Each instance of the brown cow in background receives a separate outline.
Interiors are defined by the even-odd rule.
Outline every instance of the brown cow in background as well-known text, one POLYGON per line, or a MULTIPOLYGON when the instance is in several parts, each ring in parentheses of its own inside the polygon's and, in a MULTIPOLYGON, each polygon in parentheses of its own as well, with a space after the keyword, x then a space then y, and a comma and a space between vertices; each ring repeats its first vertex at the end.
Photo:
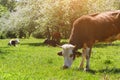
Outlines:
POLYGON ((48 39, 44 39, 46 40, 42 43, 47 44, 51 46, 56 47, 58 45, 56 41, 48 39))
POLYGON ((72 64, 73 61, 76 54, 75 53, 77 50, 82 48, 82 61, 80 65, 80 68, 83 68, 84 62, 86 58, 86 65, 85 69, 87 72, 90 68, 89 66, 91 53, 92 47, 96 42, 103 42, 108 41, 112 39, 114 40, 112 41, 116 40, 112 38, 116 38, 119 33, 120 35, 120 10, 115 10, 117 11, 111 11, 100 13, 89 15, 85 15, 81 17, 74 21, 72 30, 69 40, 69 44, 71 45, 66 45, 66 44, 62 46, 63 50, 63 51, 58 53, 58 55, 63 55, 64 59, 64 64, 63 68, 69 68, 72 64))
POLYGON ((61 35, 60 32, 54 32, 52 35, 52 40, 56 42, 58 44, 60 44, 61 35))
POLYGON ((46 38, 48 39, 44 39, 46 40, 42 43, 47 44, 51 46, 55 46, 54 47, 58 45, 60 45, 61 34, 59 32, 56 32, 52 33, 51 37, 52 35, 52 39, 50 38, 51 39, 46 38))

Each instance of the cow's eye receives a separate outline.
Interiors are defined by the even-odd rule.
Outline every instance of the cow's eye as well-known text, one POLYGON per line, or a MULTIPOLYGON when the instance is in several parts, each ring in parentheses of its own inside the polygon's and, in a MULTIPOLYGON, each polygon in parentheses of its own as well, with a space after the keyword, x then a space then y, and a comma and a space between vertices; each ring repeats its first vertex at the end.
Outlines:
POLYGON ((62 51, 61 51, 57 53, 59 56, 63 56, 62 51))

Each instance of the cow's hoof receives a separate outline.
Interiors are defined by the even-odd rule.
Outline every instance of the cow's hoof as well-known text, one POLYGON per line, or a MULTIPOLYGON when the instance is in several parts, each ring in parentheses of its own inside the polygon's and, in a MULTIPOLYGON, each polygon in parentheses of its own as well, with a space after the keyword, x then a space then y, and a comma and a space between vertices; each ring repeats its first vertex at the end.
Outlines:
POLYGON ((64 69, 68 69, 69 67, 64 65, 63 68, 64 69))
POLYGON ((89 68, 84 68, 84 71, 88 72, 89 70, 89 68))

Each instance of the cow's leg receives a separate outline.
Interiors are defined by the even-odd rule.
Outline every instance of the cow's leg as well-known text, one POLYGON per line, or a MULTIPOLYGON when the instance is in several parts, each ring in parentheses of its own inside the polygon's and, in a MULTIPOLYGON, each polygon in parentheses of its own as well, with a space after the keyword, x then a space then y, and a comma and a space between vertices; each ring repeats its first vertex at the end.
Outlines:
POLYGON ((85 51, 86 53, 86 66, 84 70, 87 71, 89 71, 90 67, 89 64, 90 66, 90 60, 91 48, 88 47, 84 49, 87 51, 85 51))
POLYGON ((90 59, 91 53, 92 45, 89 45, 89 46, 86 44, 84 44, 83 49, 83 53, 86 59, 86 66, 84 70, 87 71, 89 71, 90 68, 89 64, 90 66, 90 59))
POLYGON ((83 69, 85 57, 85 50, 83 48, 82 53, 82 60, 79 68, 82 69, 83 69))
POLYGON ((89 46, 86 44, 83 45, 82 54, 82 60, 80 66, 80 68, 83 68, 85 59, 86 57, 86 66, 84 70, 87 71, 89 70, 90 58, 91 54, 92 44, 89 44, 89 46))

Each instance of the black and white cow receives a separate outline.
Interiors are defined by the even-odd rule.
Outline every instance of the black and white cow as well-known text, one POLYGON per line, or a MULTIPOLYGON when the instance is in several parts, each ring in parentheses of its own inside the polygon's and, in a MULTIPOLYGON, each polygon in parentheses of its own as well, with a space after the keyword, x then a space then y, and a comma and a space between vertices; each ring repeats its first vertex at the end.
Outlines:
POLYGON ((11 39, 8 44, 8 45, 13 46, 17 46, 15 45, 20 43, 19 39, 11 39))

